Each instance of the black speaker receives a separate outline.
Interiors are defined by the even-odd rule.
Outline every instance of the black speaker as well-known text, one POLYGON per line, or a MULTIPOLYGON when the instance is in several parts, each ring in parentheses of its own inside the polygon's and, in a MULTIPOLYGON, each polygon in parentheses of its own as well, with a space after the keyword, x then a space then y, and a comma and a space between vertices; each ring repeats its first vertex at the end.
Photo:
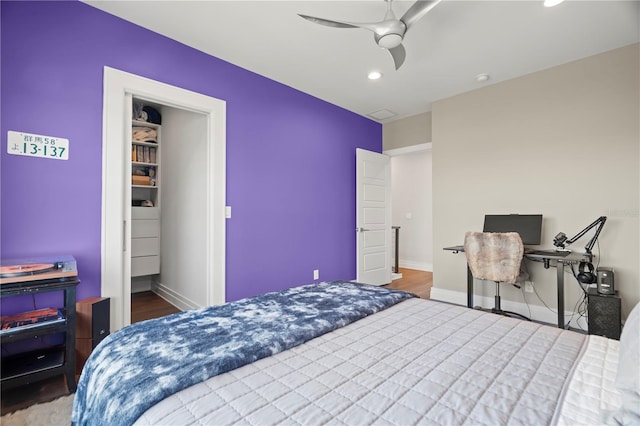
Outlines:
POLYGON ((109 334, 110 324, 110 299, 94 297, 76 302, 77 322, 76 337, 91 339, 93 348, 109 334))
POLYGON ((612 269, 604 268, 597 268, 597 292, 601 294, 606 294, 611 295, 615 294, 614 281, 614 272, 612 269))
POLYGON ((594 269, 593 265, 589 262, 580 262, 579 267, 579 272, 577 275, 577 279, 580 283, 585 284, 591 284, 596 282, 597 278, 594 273, 594 269), (585 270, 585 266, 587 269, 589 270, 585 270))
POLYGON ((621 300, 616 294, 610 295, 599 294, 595 288, 590 288, 588 292, 588 330, 589 334, 598 335, 614 339, 619 340, 621 332, 621 300))
POLYGON ((110 298, 94 297, 78 301, 76 305, 77 318, 76 323, 76 373, 80 374, 85 362, 92 351, 103 339, 109 335, 110 325, 110 298))

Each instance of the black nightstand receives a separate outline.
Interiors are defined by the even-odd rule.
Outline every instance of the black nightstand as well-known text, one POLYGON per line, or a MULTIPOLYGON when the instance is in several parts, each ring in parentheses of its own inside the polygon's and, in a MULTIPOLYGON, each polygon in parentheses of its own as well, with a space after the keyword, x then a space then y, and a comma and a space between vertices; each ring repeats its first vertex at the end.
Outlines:
POLYGON ((65 333, 65 341, 64 345, 25 353, 2 359, 2 376, 0 382, 2 391, 59 375, 64 374, 66 379, 69 392, 76 391, 75 370, 76 290, 79 280, 75 277, 68 278, 1 284, 0 289, 0 298, 57 291, 64 291, 64 300, 65 320, 61 322, 43 322, 32 328, 9 330, 4 330, 2 337, 2 345, 22 340, 36 339, 40 336, 61 333, 65 333))
POLYGON ((621 332, 621 300, 616 291, 614 295, 606 295, 598 293, 596 288, 589 288, 588 293, 588 324, 589 334, 598 335, 613 339, 619 340, 621 332))

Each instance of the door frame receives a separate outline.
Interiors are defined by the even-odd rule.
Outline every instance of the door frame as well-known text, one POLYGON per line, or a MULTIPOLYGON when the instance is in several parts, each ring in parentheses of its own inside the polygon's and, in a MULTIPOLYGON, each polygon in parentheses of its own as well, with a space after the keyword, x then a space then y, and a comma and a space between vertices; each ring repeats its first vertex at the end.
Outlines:
POLYGON ((205 238, 206 258, 212 260, 203 266, 206 270, 207 306, 225 303, 225 257, 226 149, 226 102, 214 98, 105 66, 103 80, 102 200, 101 243, 101 296, 111 298, 110 326, 112 333, 131 323, 131 278, 130 263, 131 207, 126 197, 131 191, 127 173, 130 173, 130 148, 131 106, 126 102, 134 98, 204 114, 207 118, 207 150, 205 154, 207 161, 206 173, 207 189, 205 238))

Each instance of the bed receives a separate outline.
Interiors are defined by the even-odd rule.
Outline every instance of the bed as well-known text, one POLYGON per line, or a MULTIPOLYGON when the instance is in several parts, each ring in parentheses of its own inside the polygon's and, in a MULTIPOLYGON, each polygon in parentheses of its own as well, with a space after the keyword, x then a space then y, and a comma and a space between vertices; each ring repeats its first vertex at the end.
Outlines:
POLYGON ((637 306, 629 317, 620 342, 415 297, 409 293, 349 282, 335 281, 294 288, 220 306, 181 313, 128 326, 106 338, 92 353, 80 377, 71 422, 77 425, 107 424, 170 425, 188 424, 307 425, 322 424, 341 425, 388 424, 396 425, 433 424, 449 425, 640 424, 638 325, 640 317, 637 306))

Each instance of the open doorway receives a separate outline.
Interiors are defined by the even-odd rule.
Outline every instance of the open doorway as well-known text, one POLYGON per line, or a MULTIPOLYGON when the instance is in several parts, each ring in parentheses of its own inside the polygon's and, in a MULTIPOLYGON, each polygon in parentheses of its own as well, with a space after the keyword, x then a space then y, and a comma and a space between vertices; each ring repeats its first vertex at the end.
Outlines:
POLYGON ((131 288, 132 296, 131 313, 132 323, 137 318, 150 319, 180 310, 194 309, 207 306, 206 269, 206 234, 202 231, 207 228, 206 207, 207 157, 201 154, 206 153, 207 133, 207 122, 205 114, 134 98, 133 105, 131 173, 131 288))
POLYGON ((383 152, 391 157, 391 180, 392 220, 393 226, 399 227, 399 267, 404 279, 406 274, 413 287, 418 289, 421 295, 429 295, 432 283, 433 259, 432 191, 432 156, 431 143, 428 143, 390 150, 383 152))
MULTIPOLYGON (((204 162, 201 168, 205 173, 198 183, 181 189, 188 195, 194 187, 202 205, 201 213, 204 219, 198 230, 203 239, 202 253, 195 253, 191 247, 180 244, 173 252, 192 259, 200 255, 208 261, 198 262, 198 271, 204 284, 204 295, 196 298, 204 300, 193 301, 188 296, 183 298, 201 306, 225 303, 225 184, 226 109, 224 101, 110 68, 105 66, 104 76, 103 165, 103 192, 101 288, 101 296, 111 298, 111 330, 115 331, 131 323, 132 232, 131 195, 131 163, 132 103, 134 98, 168 107, 176 116, 189 115, 190 119, 203 121, 204 134, 199 148, 189 143, 188 130, 182 129, 175 132, 188 137, 180 138, 181 145, 179 149, 197 149, 204 162)), ((177 217, 165 224, 181 229, 180 223, 190 219, 177 217)), ((188 281, 191 271, 186 268, 177 268, 183 282, 188 281)), ((178 299, 184 295, 171 286, 165 286, 178 299)), ((187 203, 182 199, 178 203, 187 203)))

